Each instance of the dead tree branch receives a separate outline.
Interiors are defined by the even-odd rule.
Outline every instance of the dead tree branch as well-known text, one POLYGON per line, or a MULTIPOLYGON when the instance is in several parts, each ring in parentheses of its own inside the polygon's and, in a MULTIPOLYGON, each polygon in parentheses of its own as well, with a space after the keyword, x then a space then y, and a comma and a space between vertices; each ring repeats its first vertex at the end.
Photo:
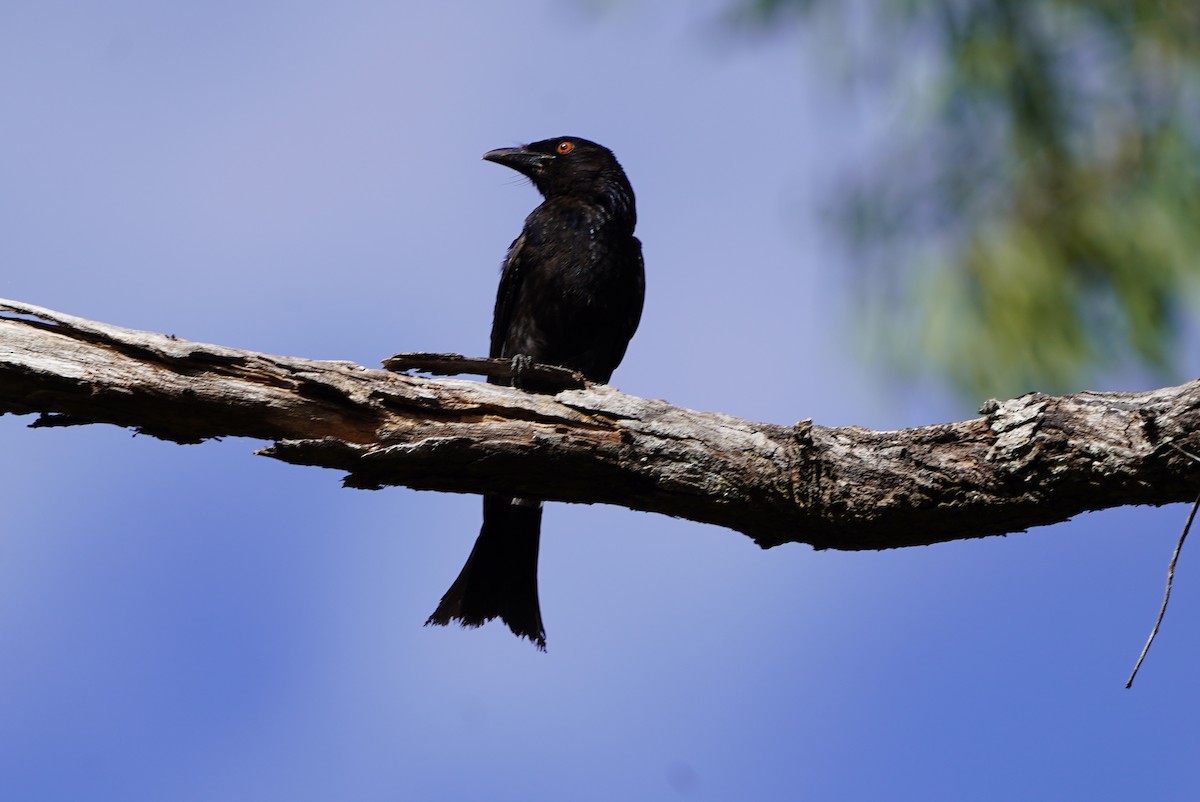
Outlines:
MULTIPOLYGON (((1200 468, 1177 448, 1200 449, 1200 381, 1142 393, 1081 393, 1060 397, 1031 394, 988 406, 983 417, 955 423, 891 431, 755 423, 721 414, 696 412, 595 385, 547 397, 474 381, 422 378, 340 362, 273 356, 117 327, 0 299, 0 413, 39 414, 34 426, 110 423, 183 444, 232 435, 273 441, 259 453, 289 462, 344 470, 348 486, 374 488, 391 485, 469 493, 489 491, 582 503, 610 503, 719 525, 744 533, 766 548, 789 541, 836 549, 880 549, 1005 533, 1060 521, 1087 510, 1191 500, 1200 484, 1200 468)), ((408 355, 422 365, 446 355, 408 355)))

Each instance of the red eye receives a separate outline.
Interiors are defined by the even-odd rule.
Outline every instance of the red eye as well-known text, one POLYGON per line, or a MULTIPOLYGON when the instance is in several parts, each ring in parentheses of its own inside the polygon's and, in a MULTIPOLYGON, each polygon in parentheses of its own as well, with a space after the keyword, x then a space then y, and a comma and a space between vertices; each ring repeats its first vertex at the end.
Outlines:
POLYGON ((566 154, 571 152, 574 148, 574 144, 570 141, 564 140, 557 145, 557 152, 560 154, 566 154))

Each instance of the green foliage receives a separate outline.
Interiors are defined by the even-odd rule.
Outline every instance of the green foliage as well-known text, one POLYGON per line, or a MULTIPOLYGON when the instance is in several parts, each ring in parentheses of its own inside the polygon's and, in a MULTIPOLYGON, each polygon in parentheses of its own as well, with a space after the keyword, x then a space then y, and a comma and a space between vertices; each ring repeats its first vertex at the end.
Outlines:
POLYGON ((1195 305, 1200 266, 1200 3, 1099 0, 898 0, 869 7, 818 0, 744 0, 737 15, 769 27, 794 14, 815 25, 848 27, 870 17, 873 35, 844 38, 868 50, 851 56, 860 65, 886 58, 894 83, 876 89, 905 92, 906 126, 840 201, 841 220, 870 271, 860 283, 873 341, 911 366, 933 367, 969 395, 1006 395, 1032 389, 1073 390, 1105 371, 1137 365, 1173 377, 1185 313, 1195 305))

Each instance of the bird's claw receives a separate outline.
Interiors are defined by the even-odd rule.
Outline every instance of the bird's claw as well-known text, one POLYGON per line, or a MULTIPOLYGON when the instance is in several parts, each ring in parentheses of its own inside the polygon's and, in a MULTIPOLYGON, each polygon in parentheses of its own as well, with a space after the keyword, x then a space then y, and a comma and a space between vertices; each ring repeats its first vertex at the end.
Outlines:
POLYGON ((517 354, 512 357, 511 362, 512 378, 514 386, 520 386, 520 382, 523 374, 533 366, 534 362, 531 356, 524 354, 517 354))

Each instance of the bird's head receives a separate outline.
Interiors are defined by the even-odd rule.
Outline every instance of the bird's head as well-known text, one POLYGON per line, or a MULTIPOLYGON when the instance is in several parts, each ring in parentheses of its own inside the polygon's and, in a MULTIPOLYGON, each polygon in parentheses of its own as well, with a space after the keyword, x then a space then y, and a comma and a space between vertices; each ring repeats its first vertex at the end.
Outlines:
POLYGON ((567 194, 624 194, 632 204, 633 193, 624 172, 611 151, 597 143, 578 137, 565 136, 531 143, 520 147, 495 149, 484 154, 482 158, 511 168, 528 177, 545 198, 567 194))

